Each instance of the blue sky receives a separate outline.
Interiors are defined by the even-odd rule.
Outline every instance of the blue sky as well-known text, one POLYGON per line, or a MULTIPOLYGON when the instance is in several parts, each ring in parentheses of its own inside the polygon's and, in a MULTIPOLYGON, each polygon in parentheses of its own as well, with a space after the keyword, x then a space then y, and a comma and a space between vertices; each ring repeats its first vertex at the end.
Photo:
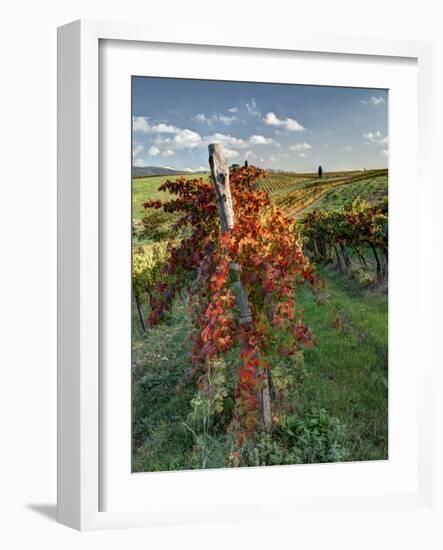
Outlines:
POLYGON ((250 163, 261 167, 295 171, 313 171, 321 164, 325 171, 388 167, 388 94, 387 90, 279 84, 231 82, 141 77, 132 77, 133 101, 133 166, 166 166, 182 170, 208 169, 208 143, 217 142, 223 143, 230 161, 242 164, 246 158, 250 163))

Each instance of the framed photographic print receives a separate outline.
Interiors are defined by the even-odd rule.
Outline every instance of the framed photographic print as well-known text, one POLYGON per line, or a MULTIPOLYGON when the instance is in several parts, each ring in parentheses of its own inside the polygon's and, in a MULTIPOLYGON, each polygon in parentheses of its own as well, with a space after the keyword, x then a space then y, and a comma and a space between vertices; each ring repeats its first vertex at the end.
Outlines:
POLYGON ((266 517, 289 517, 297 510, 346 509, 376 510, 431 506, 430 377, 432 358, 425 345, 431 336, 419 319, 430 314, 430 296, 423 268, 432 252, 426 243, 432 222, 426 212, 428 176, 430 46, 425 43, 303 37, 257 41, 252 37, 229 41, 212 35, 190 45, 183 30, 168 42, 142 26, 82 20, 59 29, 59 398, 59 521, 80 530, 266 517))
POLYGON ((388 460, 388 90, 376 89, 135 76, 132 80, 133 159, 132 198, 133 308, 132 331, 132 468, 133 472, 374 460, 388 460))

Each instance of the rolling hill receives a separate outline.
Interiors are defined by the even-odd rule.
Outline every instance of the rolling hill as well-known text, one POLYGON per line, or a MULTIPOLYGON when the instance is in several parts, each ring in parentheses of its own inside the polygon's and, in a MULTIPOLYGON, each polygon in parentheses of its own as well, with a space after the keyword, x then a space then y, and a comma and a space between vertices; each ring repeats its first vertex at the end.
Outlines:
POLYGON ((174 175, 187 174, 198 173, 202 172, 195 172, 184 170, 178 170, 171 168, 167 167, 149 166, 137 167, 139 166, 132 166, 132 177, 147 177, 151 176, 174 175))

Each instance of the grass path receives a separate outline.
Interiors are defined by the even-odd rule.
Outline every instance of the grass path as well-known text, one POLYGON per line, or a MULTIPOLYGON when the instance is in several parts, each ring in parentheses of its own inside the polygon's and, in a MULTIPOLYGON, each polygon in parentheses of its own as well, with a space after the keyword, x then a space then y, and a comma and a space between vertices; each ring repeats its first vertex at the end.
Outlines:
POLYGON ((362 460, 387 458, 388 368, 388 308, 386 295, 377 295, 364 289, 354 282, 343 279, 341 275, 322 270, 330 295, 328 303, 318 306, 306 290, 301 297, 307 323, 316 335, 318 344, 313 350, 305 352, 306 380, 300 392, 300 409, 309 406, 322 406, 333 416, 339 418, 346 427, 348 436, 348 446, 354 458, 362 460))

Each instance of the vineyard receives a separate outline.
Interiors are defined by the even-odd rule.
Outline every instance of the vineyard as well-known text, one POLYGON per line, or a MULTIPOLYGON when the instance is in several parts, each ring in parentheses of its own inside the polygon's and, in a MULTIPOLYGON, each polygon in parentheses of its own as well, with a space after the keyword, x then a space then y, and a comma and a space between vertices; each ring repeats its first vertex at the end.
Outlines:
POLYGON ((299 216, 304 210, 335 190, 360 183, 364 186, 376 178, 386 178, 387 183, 387 170, 373 170, 358 173, 352 172, 345 174, 336 174, 334 173, 326 174, 320 179, 315 177, 289 178, 278 178, 277 181, 271 179, 271 184, 264 183, 262 187, 268 191, 275 204, 291 217, 299 216))
POLYGON ((314 174, 267 173, 251 166, 231 172, 228 197, 232 196, 233 211, 217 198, 217 169, 213 176, 140 178, 133 179, 133 471, 147 471, 382 459, 387 458, 387 301, 388 247, 387 170, 314 174))

